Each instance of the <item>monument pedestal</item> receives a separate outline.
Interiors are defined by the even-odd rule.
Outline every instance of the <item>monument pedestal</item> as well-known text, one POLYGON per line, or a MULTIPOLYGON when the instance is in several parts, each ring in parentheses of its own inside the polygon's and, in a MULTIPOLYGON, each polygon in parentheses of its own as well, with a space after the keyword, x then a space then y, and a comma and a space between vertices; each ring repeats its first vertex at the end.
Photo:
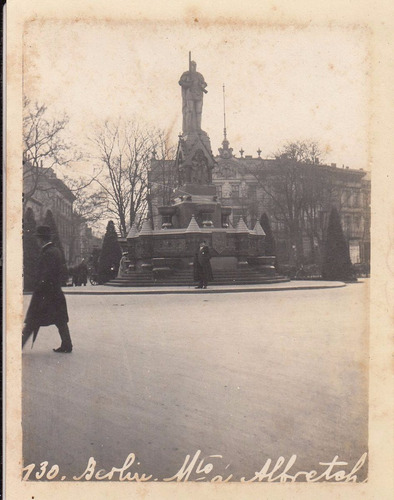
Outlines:
POLYGON ((270 269, 273 264, 275 258, 261 256, 260 250, 264 240, 264 235, 258 235, 256 229, 249 230, 241 218, 237 228, 200 227, 193 214, 187 228, 179 228, 151 230, 148 235, 146 230, 131 236, 127 238, 127 250, 131 261, 134 265, 137 272, 152 271, 157 274, 164 274, 176 270, 189 268, 201 241, 205 240, 210 249, 213 269, 234 269, 247 267, 262 271, 270 269))
POLYGON ((192 63, 190 71, 183 74, 180 81, 183 91, 183 133, 179 138, 176 160, 178 179, 177 187, 174 191, 171 204, 158 208, 162 218, 161 228, 152 228, 149 220, 145 221, 140 231, 133 226, 123 244, 134 267, 136 275, 150 272, 153 282, 168 280, 180 273, 190 274, 193 266, 193 261, 201 241, 205 241, 210 248, 212 272, 228 274, 234 280, 242 274, 243 278, 266 275, 272 276, 273 258, 264 257, 264 244, 265 234, 258 222, 253 230, 249 230, 242 218, 235 229, 229 225, 230 207, 222 207, 217 198, 216 188, 212 183, 212 171, 216 164, 212 151, 208 134, 200 128, 202 104, 202 94, 206 85, 202 76, 196 72, 192 63), (191 103, 188 93, 192 87, 194 94, 191 103), (194 97, 201 92, 201 102, 194 97))

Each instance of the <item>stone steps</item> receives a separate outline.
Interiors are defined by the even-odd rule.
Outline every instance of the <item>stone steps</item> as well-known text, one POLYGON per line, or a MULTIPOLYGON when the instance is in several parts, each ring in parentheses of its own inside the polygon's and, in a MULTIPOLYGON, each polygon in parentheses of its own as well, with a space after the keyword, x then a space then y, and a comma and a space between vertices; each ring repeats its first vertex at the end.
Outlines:
MULTIPOLYGON (((168 275, 156 280, 151 272, 146 272, 142 273, 133 271, 126 276, 112 280, 106 284, 118 287, 128 287, 171 286, 193 286, 195 283, 193 279, 193 270, 185 269, 183 270, 178 270, 168 275)), ((210 283, 213 285, 219 285, 223 286, 228 285, 268 284, 288 281, 288 279, 282 276, 267 276, 256 270, 250 269, 241 269, 225 271, 226 270, 218 270, 214 271, 214 280, 210 283)))

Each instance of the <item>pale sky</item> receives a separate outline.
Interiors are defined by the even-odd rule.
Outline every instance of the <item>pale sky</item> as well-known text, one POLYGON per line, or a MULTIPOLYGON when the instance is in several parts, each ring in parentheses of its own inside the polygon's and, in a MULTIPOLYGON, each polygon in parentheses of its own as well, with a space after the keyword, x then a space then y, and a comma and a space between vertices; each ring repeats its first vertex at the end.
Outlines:
POLYGON ((25 92, 30 99, 45 103, 53 113, 65 111, 70 117, 70 133, 75 143, 82 146, 92 130, 92 124, 109 118, 140 119, 162 129, 169 130, 174 144, 181 129, 181 90, 178 81, 182 73, 188 69, 188 51, 192 50, 192 58, 208 84, 204 101, 202 127, 210 136, 212 148, 215 155, 223 139, 223 82, 226 87, 227 136, 236 156, 242 147, 247 155, 255 155, 258 148, 262 149, 262 157, 270 157, 284 142, 300 139, 315 139, 327 150, 326 161, 355 168, 368 169, 368 108, 369 96, 367 34, 360 29, 326 28, 298 28, 235 26, 207 26, 177 24, 100 22, 62 22, 40 20, 26 25, 25 34, 24 74, 25 92))

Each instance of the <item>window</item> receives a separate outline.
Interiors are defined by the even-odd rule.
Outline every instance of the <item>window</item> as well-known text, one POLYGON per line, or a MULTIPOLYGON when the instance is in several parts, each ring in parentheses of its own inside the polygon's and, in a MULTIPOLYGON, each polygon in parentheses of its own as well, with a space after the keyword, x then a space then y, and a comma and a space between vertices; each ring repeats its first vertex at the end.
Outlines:
POLYGON ((348 189, 346 189, 342 194, 342 205, 346 207, 350 207, 351 205, 351 191, 348 189))
POLYGON ((232 218, 233 222, 233 226, 236 227, 239 221, 242 216, 242 210, 236 209, 233 210, 232 218))
POLYGON ((359 243, 351 242, 349 245, 349 251, 350 257, 352 264, 359 263, 360 261, 360 250, 359 243))
POLYGON ((239 198, 239 185, 237 184, 233 184, 232 187, 232 197, 239 198))
POLYGON ((349 215, 345 215, 344 218, 344 224, 343 222, 344 227, 344 231, 347 232, 350 230, 351 222, 351 216, 349 215))
POLYGON ((249 185, 248 188, 248 196, 250 200, 256 200, 257 196, 257 190, 256 185, 249 185))
POLYGON ((220 185, 216 185, 216 191, 218 198, 222 198, 222 186, 220 185))

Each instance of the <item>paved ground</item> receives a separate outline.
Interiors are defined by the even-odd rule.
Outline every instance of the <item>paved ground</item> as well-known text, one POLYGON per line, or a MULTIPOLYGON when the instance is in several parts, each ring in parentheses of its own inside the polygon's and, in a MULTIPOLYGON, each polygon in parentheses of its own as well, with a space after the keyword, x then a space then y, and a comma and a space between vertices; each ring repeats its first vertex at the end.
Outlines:
MULTIPOLYGON (((261 293, 173 295, 67 295, 71 330, 75 349, 71 355, 57 355, 51 351, 60 344, 55 327, 41 329, 33 351, 28 344, 23 352, 23 423, 25 464, 47 462, 60 465, 58 479, 63 475, 68 480, 83 473, 91 456, 97 461, 96 470, 122 466, 129 452, 135 452, 138 463, 129 468, 135 472, 153 474, 153 478, 171 477, 179 470, 186 457, 201 450, 201 458, 211 455, 223 455, 207 460, 214 464, 214 471, 202 474, 209 479, 215 474, 252 477, 269 458, 298 456, 292 472, 319 469, 319 462, 329 462, 336 456, 349 463, 348 473, 367 448, 367 373, 368 351, 367 310, 367 282, 334 289, 285 291, 261 293)), ((365 467, 358 474, 360 479, 367 477, 365 467)), ((189 479, 200 477, 193 472, 189 479)))
POLYGON ((169 293, 178 294, 196 294, 219 293, 231 293, 279 291, 288 290, 311 289, 336 288, 346 286, 343 282, 317 280, 294 280, 291 281, 267 284, 226 285, 220 285, 210 284, 206 290, 195 289, 195 284, 188 286, 170 286, 148 287, 119 287, 107 285, 92 286, 89 282, 87 286, 75 287, 65 287, 64 291, 66 295, 73 294, 107 294, 112 295, 135 294, 165 294, 169 293))

